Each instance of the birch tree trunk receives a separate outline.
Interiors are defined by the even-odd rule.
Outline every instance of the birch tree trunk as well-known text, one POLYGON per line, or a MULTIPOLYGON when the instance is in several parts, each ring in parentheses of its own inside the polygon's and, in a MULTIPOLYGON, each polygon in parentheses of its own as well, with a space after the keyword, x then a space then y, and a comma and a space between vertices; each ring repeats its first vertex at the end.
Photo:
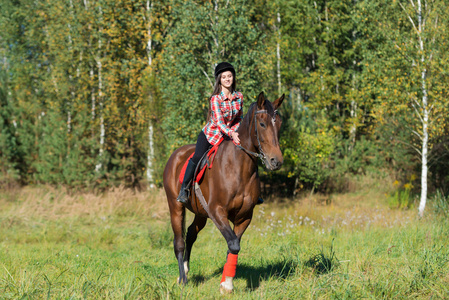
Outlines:
POLYGON ((152 164, 154 157, 154 150, 153 131, 153 126, 151 123, 149 126, 149 134, 148 132, 149 138, 149 144, 147 169, 147 179, 151 188, 152 188, 156 185, 154 185, 153 172, 153 164, 152 164))
POLYGON ((97 58, 98 76, 98 94, 100 109, 100 141, 99 158, 99 162, 96 166, 96 170, 97 172, 101 169, 102 165, 102 160, 104 145, 105 135, 104 118, 103 109, 102 86, 102 64, 100 58, 100 57, 97 58))
POLYGON ((422 124, 423 128, 422 137, 422 157, 421 190, 421 195, 419 207, 419 216, 422 217, 423 216, 427 198, 427 180, 428 168, 427 164, 428 156, 428 131, 429 113, 427 91, 427 86, 426 82, 427 78, 427 71, 425 66, 426 62, 424 51, 424 47, 422 35, 423 26, 422 13, 422 8, 421 1, 419 0, 417 1, 418 7, 418 23, 419 29, 418 34, 421 53, 421 60, 423 68, 421 74, 422 86, 421 86, 423 95, 422 98, 422 109, 423 113, 422 124))
MULTIPOLYGON (((354 58, 353 63, 352 85, 352 91, 353 91, 352 95, 350 115, 352 119, 352 122, 350 130, 350 139, 351 143, 349 147, 349 151, 353 151, 352 150, 355 146, 357 130, 357 103, 355 99, 355 91, 357 90, 356 69, 357 63, 356 58, 354 58)), ((352 32, 352 41, 354 45, 356 41, 356 32, 354 29, 352 32)), ((358 1, 354 0, 353 3, 354 7, 356 6, 357 2, 358 1)))
MULTIPOLYGON (((355 146, 356 141, 357 125, 357 103, 354 98, 351 101, 350 118, 351 116, 352 122, 349 134, 350 144, 348 148, 349 151, 352 151, 355 146)), ((355 59, 353 63, 354 67, 354 72, 352 75, 352 88, 353 94, 352 92, 352 97, 355 97, 356 84, 356 80, 355 69, 356 63, 355 59)))
MULTIPOLYGON (((96 106, 95 89, 93 85, 92 84, 91 93, 91 117, 93 122, 95 119, 96 114, 95 112, 96 106)), ((94 72, 92 64, 91 67, 90 72, 90 76, 92 83, 94 80, 94 72)))
POLYGON ((148 39, 147 43, 148 63, 150 67, 152 64, 152 57, 151 53, 152 49, 152 28, 151 30, 152 15, 151 15, 153 7, 153 3, 149 1, 147 1, 146 4, 148 28, 148 39))
MULTIPOLYGON (((90 66, 89 75, 92 84, 91 93, 91 116, 92 122, 94 122, 96 115, 96 101, 95 88, 93 83, 94 81, 94 65, 93 63, 89 63, 90 66)), ((92 36, 89 37, 88 47, 88 51, 91 52, 92 50, 92 36)), ((84 0, 84 2, 85 10, 88 11, 88 4, 87 0, 84 0)), ((91 33, 92 27, 93 26, 89 23, 88 27, 89 31, 91 33)), ((92 126, 92 136, 94 136, 94 126, 92 126)))
POLYGON ((356 140, 356 123, 355 119, 357 118, 357 104, 354 99, 352 100, 351 101, 351 106, 350 115, 353 120, 351 125, 350 132, 350 141, 351 143, 348 150, 350 151, 354 148, 356 140))
MULTIPOLYGON (((103 108, 102 87, 102 66, 101 57, 102 45, 102 41, 101 37, 103 28, 101 24, 99 29, 100 33, 98 43, 98 54, 96 59, 97 63, 98 73, 98 97, 100 108, 100 141, 99 158, 99 162, 96 166, 97 173, 102 167, 102 160, 104 148, 105 133, 104 120, 103 108)), ((100 17, 100 25, 103 21, 103 14, 101 6, 99 7, 100 17)))
MULTIPOLYGON (((152 119, 149 123, 148 133, 149 141, 149 146, 147 158, 147 179, 151 188, 155 187, 154 186, 153 171, 154 173, 153 167, 154 151, 153 130, 152 119)), ((147 1, 146 4, 148 28, 148 38, 147 45, 148 59, 148 63, 151 68, 152 65, 152 32, 151 25, 152 19, 151 15, 153 6, 153 2, 147 1)), ((149 96, 152 97, 152 95, 149 96)))
POLYGON ((429 113, 427 100, 426 77, 426 69, 422 73, 422 83, 423 97, 422 101, 423 107, 423 125, 422 148, 422 159, 421 157, 422 162, 421 183, 421 194, 419 208, 419 216, 421 217, 423 216, 427 198, 427 183, 428 167, 427 163, 428 159, 428 129, 429 113))
MULTIPOLYGON (((73 78, 72 74, 69 74, 70 89, 70 92, 72 101, 69 101, 68 105, 67 106, 67 129, 69 135, 71 132, 71 107, 73 102, 75 98, 74 85, 72 84, 73 82, 73 78)), ((71 57, 73 57, 74 50, 73 49, 72 28, 70 21, 67 25, 69 29, 69 34, 68 36, 69 44, 68 46, 71 57)), ((70 3, 70 10, 71 20, 75 20, 73 3, 72 0, 70 0, 69 5, 70 3)), ((72 68, 74 68, 73 62, 72 64, 72 68)))

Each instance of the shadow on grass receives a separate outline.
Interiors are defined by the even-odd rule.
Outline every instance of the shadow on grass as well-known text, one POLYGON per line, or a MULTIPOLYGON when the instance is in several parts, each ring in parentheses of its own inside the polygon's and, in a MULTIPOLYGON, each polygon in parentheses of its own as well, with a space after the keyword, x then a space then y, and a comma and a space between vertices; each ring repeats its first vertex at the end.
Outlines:
MULTIPOLYGON (((332 244, 329 253, 327 253, 322 249, 315 254, 313 254, 306 260, 302 262, 289 258, 283 258, 276 262, 254 262, 258 266, 242 263, 237 265, 236 279, 246 279, 248 289, 252 291, 258 289, 262 281, 265 281, 281 279, 287 279, 298 272, 302 272, 306 269, 310 269, 312 273, 318 276, 330 273, 339 265, 339 263, 333 248, 332 244)), ((205 276, 200 274, 190 274, 189 279, 189 283, 195 286, 200 285, 214 277, 221 277, 223 270, 223 266, 217 269, 210 275, 205 276)))
POLYGON ((318 275, 326 274, 331 272, 339 265, 337 257, 333 247, 333 240, 328 254, 327 255, 322 248, 317 254, 311 256, 308 260, 304 262, 304 266, 310 268, 318 275))
POLYGON ((298 264, 290 260, 288 261, 281 261, 273 264, 269 264, 265 266, 257 267, 252 266, 248 265, 244 265, 238 266, 238 270, 235 278, 245 278, 247 282, 247 288, 251 290, 257 289, 260 285, 261 281, 265 281, 272 277, 277 278, 285 279, 289 277, 295 270, 298 264))
POLYGON ((188 276, 189 283, 194 284, 192 285, 197 286, 203 283, 207 280, 209 279, 202 275, 196 274, 195 274, 191 276, 188 276))
POLYGON ((318 275, 325 274, 326 274, 330 272, 335 268, 336 264, 336 260, 332 257, 328 257, 324 254, 323 253, 319 253, 315 255, 314 255, 310 258, 304 263, 304 266, 308 267, 314 270, 318 275))

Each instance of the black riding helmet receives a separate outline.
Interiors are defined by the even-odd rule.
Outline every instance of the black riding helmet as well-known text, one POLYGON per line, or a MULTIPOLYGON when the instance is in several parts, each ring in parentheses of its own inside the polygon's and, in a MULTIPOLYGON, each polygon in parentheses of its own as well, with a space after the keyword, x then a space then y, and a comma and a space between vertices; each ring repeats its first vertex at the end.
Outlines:
POLYGON ((231 71, 234 77, 234 79, 236 75, 234 67, 229 63, 227 62, 222 62, 218 64, 217 65, 215 68, 215 73, 214 71, 215 79, 223 72, 227 71, 231 71))

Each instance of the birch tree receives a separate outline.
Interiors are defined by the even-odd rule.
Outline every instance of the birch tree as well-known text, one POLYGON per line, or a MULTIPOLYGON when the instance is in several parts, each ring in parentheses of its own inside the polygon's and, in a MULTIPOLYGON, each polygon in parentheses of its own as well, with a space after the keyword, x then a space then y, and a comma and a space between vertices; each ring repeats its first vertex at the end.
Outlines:
POLYGON ((445 5, 442 1, 437 0, 431 1, 412 0, 389 3, 384 3, 386 8, 379 14, 380 18, 377 24, 380 31, 386 42, 378 50, 382 55, 378 57, 386 68, 381 79, 382 87, 378 97, 382 99, 379 112, 387 114, 387 110, 395 114, 404 114, 400 117, 405 117, 410 134, 414 136, 416 140, 404 141, 419 154, 421 172, 420 181, 421 190, 418 210, 419 216, 423 216, 427 200, 428 188, 428 164, 432 137, 436 137, 444 124, 438 122, 445 100, 438 91, 442 91, 444 83, 440 82, 441 73, 437 70, 441 67, 441 63, 446 55, 447 46, 443 44, 445 30, 441 23, 444 19, 445 5))
MULTIPOLYGON (((420 74, 420 95, 411 95, 412 106, 420 122, 420 131, 414 130, 413 133, 417 135, 421 141, 421 147, 420 151, 421 159, 421 192, 418 213, 422 218, 426 206, 428 190, 428 172, 429 150, 429 138, 431 127, 436 119, 435 117, 441 109, 442 105, 438 96, 431 97, 429 91, 432 86, 429 80, 429 72, 432 67, 434 55, 441 55, 439 47, 436 43, 437 38, 444 38, 439 33, 439 20, 440 16, 443 11, 439 5, 446 5, 437 1, 426 1, 423 3, 419 0, 415 2, 411 0, 406 7, 405 3, 399 2, 404 14, 406 15, 413 28, 413 32, 415 35, 415 43, 416 54, 410 58, 410 62, 414 68, 415 66, 420 74)), ((401 47, 397 45, 396 46, 401 52, 401 47)))
POLYGON ((95 169, 98 173, 102 167, 103 156, 105 140, 104 110, 103 93, 103 80, 102 71, 103 63, 102 65, 103 30, 103 26, 104 20, 102 7, 100 2, 96 8, 99 12, 94 15, 98 16, 98 29, 99 31, 97 43, 98 45, 96 50, 95 59, 97 68, 98 76, 98 97, 100 108, 100 129, 99 148, 98 161, 96 165, 95 169))
MULTIPOLYGON (((147 47, 148 65, 151 73, 152 61, 153 61, 152 56, 153 55, 152 42, 153 37, 152 32, 152 21, 153 5, 153 1, 147 0, 146 3, 146 14, 144 17, 145 22, 148 29, 147 33, 147 47)), ((150 185, 150 187, 154 187, 154 173, 153 168, 154 152, 155 154, 154 147, 154 128, 151 119, 149 123, 148 134, 149 144, 148 144, 147 167, 147 179, 150 185)), ((149 95, 151 98, 152 96, 150 93, 149 95)))

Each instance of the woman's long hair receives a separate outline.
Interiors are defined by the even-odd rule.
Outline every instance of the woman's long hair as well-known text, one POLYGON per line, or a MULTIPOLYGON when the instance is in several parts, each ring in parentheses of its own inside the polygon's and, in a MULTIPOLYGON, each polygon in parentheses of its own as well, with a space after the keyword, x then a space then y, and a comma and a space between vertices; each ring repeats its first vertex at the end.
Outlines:
MULTIPOLYGON (((222 89, 221 80, 221 73, 217 76, 213 91, 213 92, 208 102, 209 102, 209 107, 207 117, 207 123, 208 123, 211 117, 211 100, 214 95, 218 95, 220 94, 222 89)), ((231 86, 231 93, 233 93, 236 89, 236 81, 235 74, 233 74, 233 82, 231 86)))

